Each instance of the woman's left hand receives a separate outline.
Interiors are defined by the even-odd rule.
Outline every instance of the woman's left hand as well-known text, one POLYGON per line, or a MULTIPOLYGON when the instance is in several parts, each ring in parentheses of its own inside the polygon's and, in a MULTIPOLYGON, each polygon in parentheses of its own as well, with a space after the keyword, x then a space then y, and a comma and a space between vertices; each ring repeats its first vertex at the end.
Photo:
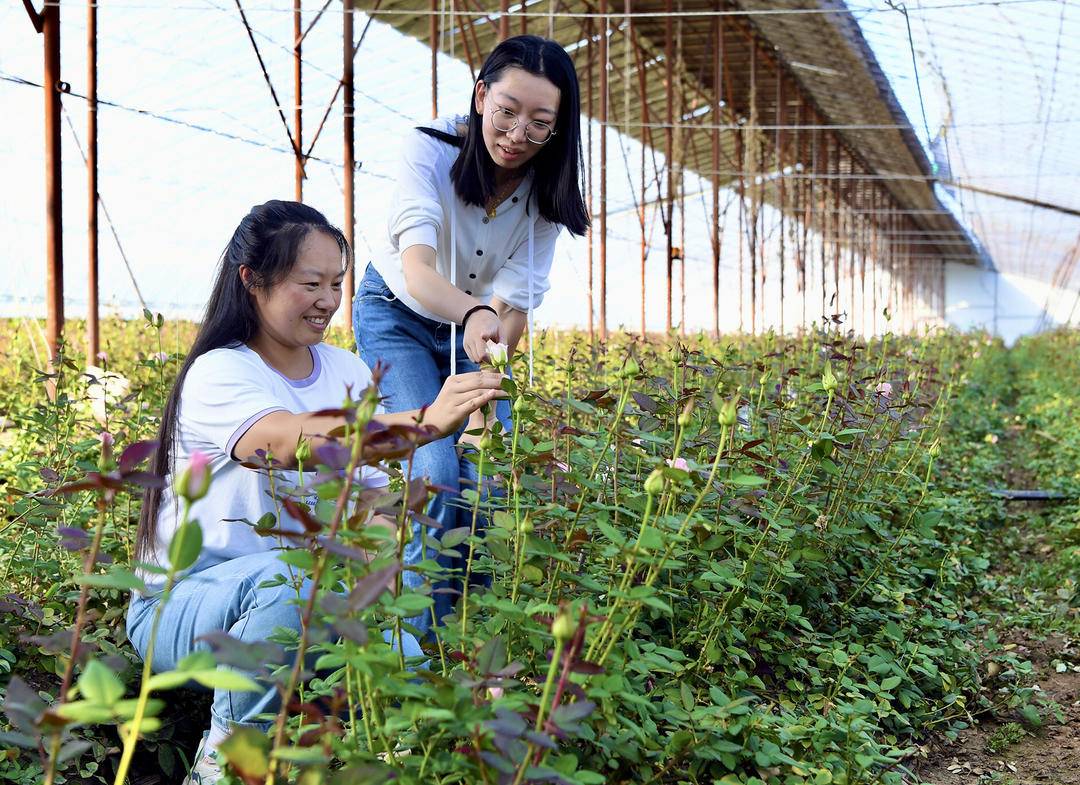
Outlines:
POLYGON ((488 310, 484 309, 474 312, 468 319, 464 329, 463 346, 468 357, 478 365, 487 359, 487 342, 502 343, 501 334, 501 321, 497 315, 488 310))
POLYGON ((501 387, 503 375, 493 371, 478 371, 451 376, 447 379, 435 400, 426 411, 425 422, 432 424, 444 435, 453 433, 470 414, 492 400, 508 397, 501 387))

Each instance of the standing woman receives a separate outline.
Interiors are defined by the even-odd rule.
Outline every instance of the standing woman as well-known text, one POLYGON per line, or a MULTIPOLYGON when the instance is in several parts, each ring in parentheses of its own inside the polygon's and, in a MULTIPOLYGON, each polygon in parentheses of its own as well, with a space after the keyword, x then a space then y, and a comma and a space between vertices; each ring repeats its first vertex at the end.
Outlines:
MULTIPOLYGON (((405 137, 389 209, 387 231, 361 281, 354 308, 357 347, 366 363, 382 360, 390 366, 381 386, 388 412, 415 409, 430 399, 450 375, 476 370, 487 357, 486 341, 508 344, 511 354, 546 291, 558 233, 564 227, 572 234, 583 236, 590 222, 583 198, 579 87, 572 61, 559 44, 536 36, 518 36, 501 42, 485 61, 472 91, 468 115, 439 119, 405 137)), ((418 450, 411 471, 451 490, 438 493, 429 512, 444 531, 459 526, 459 508, 452 504, 464 478, 475 475, 470 462, 460 458, 449 436, 418 450)), ((425 559, 417 523, 405 556, 410 564, 425 559)), ((436 620, 451 610, 453 598, 438 592, 434 612, 436 620)), ((509 424, 509 404, 503 400, 496 412, 505 429, 509 424)), ((404 575, 417 584, 423 579, 411 570, 404 575)))

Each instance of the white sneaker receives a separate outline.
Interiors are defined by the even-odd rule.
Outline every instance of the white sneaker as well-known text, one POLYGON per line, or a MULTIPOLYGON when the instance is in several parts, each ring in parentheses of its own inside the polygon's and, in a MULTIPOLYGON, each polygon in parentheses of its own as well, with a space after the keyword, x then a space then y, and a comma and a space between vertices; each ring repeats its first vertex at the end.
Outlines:
POLYGON ((216 751, 204 752, 205 745, 210 732, 205 732, 195 754, 193 767, 188 775, 183 781, 182 785, 214 785, 224 778, 222 769, 217 760, 216 751))

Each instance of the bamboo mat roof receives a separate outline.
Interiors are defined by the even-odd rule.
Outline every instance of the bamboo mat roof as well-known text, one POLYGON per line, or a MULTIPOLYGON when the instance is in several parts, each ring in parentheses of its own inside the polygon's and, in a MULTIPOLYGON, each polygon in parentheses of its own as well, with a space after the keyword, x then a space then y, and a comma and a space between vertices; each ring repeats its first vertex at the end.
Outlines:
MULTIPOLYGON (((608 125, 664 153, 670 115, 672 156, 677 165, 729 187, 740 179, 762 186, 764 201, 789 209, 793 185, 780 190, 778 172, 784 170, 784 183, 825 183, 856 210, 872 208, 874 184, 884 186, 900 211, 911 216, 919 235, 919 253, 970 263, 987 263, 968 233, 934 195, 930 163, 854 19, 840 0, 771 0, 766 4, 738 0, 720 7, 715 0, 672 0, 673 15, 666 14, 667 0, 612 1, 608 5, 608 125), (793 125, 834 126, 848 155, 839 157, 820 131, 797 129, 793 125), (669 27, 673 44, 673 106, 668 114, 665 52, 669 27), (719 127, 719 166, 712 165, 712 128, 719 127), (724 66, 718 77, 714 52, 722 52, 724 66)), ((519 34, 523 16, 529 32, 561 42, 574 59, 581 80, 583 112, 599 118, 600 33, 605 25, 596 0, 527 0, 524 15, 517 3, 510 4, 509 33, 519 34)), ((493 0, 438 0, 439 50, 469 63, 474 73, 500 38, 500 14, 493 0)), ((424 0, 382 0, 368 13, 430 46, 431 3, 424 0)))

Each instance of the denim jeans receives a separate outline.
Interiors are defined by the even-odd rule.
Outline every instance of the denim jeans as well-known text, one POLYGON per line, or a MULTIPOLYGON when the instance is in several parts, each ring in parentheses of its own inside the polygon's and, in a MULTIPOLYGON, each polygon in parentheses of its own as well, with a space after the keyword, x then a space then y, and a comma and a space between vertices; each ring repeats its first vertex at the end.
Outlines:
MULTIPOLYGON (((300 633, 300 608, 297 603, 298 593, 292 582, 266 587, 261 586, 279 575, 289 576, 293 570, 279 559, 277 551, 266 551, 228 560, 187 576, 176 584, 163 610, 153 654, 152 669, 158 672, 174 669, 181 659, 195 651, 209 649, 208 643, 195 640, 208 633, 222 631, 244 643, 263 643, 280 626, 300 633)), ((267 729, 271 723, 258 716, 277 713, 280 703, 279 693, 272 685, 264 693, 215 690, 210 722, 212 734, 221 737, 236 725, 267 729)), ((141 657, 145 659, 156 609, 161 601, 159 595, 134 595, 127 614, 127 635, 141 657)), ((402 637, 405 657, 421 656, 423 652, 414 637, 406 634, 402 637)), ((308 598, 311 587, 310 581, 304 581, 298 594, 302 600, 308 598)))
MULTIPOLYGON (((369 264, 361 281, 354 302, 354 327, 359 355, 372 368, 379 360, 389 367, 380 386, 386 410, 391 413, 419 408, 434 401, 446 379, 450 376, 450 325, 434 321, 417 314, 397 299, 373 266, 369 264)), ((464 504, 460 496, 461 487, 476 487, 476 464, 459 454, 455 445, 463 427, 458 433, 432 442, 418 449, 408 470, 412 477, 426 476, 431 484, 450 489, 436 493, 427 514, 439 525, 428 529, 427 538, 431 543, 443 531, 472 525, 471 506, 464 504)), ((405 564, 415 564, 427 558, 434 558, 445 568, 464 574, 464 556, 448 557, 437 554, 431 546, 424 548, 421 523, 414 521, 412 536, 404 551, 405 564)), ((433 623, 452 611, 461 582, 456 580, 436 583, 432 613, 409 621, 425 634, 433 623)), ((477 371, 480 367, 468 358, 463 348, 463 330, 457 330, 456 374, 477 371)), ((507 433, 510 428, 510 401, 500 400, 496 406, 496 415, 507 433)), ((405 571, 403 581, 412 588, 421 585, 426 578, 412 571, 405 571)), ((486 522, 478 520, 478 528, 486 522)))

